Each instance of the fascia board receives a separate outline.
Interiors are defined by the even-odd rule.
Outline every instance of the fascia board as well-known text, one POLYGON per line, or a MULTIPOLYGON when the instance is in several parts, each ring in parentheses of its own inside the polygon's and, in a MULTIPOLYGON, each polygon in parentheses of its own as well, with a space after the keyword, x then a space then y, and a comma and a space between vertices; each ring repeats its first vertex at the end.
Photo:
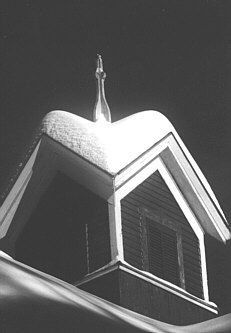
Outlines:
POLYGON ((217 209, 224 218, 225 220, 225 216, 217 199, 209 184, 204 175, 200 169, 198 165, 195 161, 184 143, 178 134, 174 129, 173 132, 173 136, 175 139, 176 144, 178 144, 189 163, 203 186, 208 193, 209 196, 213 202, 217 209))
POLYGON ((5 200, 0 208, 0 239, 5 236, 13 218, 24 193, 32 175, 33 171, 32 169, 36 159, 39 149, 42 140, 40 140, 34 150, 34 151, 21 172, 7 196, 5 200))
POLYGON ((161 157, 172 174, 185 197, 195 213, 198 217, 200 222, 205 230, 212 236, 225 242, 230 238, 230 232, 228 224, 218 202, 207 181, 197 165, 187 150, 185 146, 181 147, 174 136, 172 135, 169 141, 169 149, 167 149, 161 153, 161 157))
MULTIPOLYGON (((32 193, 29 197, 28 215, 33 205, 32 201, 36 202, 45 190, 57 172, 60 171, 101 197, 106 200, 113 194, 113 176, 100 169, 82 158, 75 153, 43 134, 33 153, 19 174, 14 184, 0 208, 0 239, 6 236, 15 215, 27 189, 32 193)), ((23 207, 27 207, 26 202, 23 207)))
MULTIPOLYGON (((137 186, 150 175, 150 166, 155 172, 158 168, 154 161, 158 161, 159 157, 163 161, 169 171, 173 176, 183 195, 202 226, 202 229, 210 234, 214 237, 225 242, 231 237, 228 224, 215 196, 210 187, 207 181, 181 139, 178 143, 179 136, 175 133, 170 133, 132 163, 118 173, 115 177, 115 190, 117 191, 128 182, 133 182, 133 188, 137 186), (140 182, 134 184, 133 178, 145 168, 149 169, 146 175, 146 178, 140 176, 140 182)), ((118 192, 123 193, 123 191, 118 192)))

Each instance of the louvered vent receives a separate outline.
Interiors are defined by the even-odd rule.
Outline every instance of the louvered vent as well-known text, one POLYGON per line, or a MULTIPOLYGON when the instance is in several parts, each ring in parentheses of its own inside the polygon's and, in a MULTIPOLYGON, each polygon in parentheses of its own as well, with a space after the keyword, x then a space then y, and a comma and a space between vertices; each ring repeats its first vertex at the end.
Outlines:
MULTIPOLYGON (((181 210, 172 194, 158 171, 148 178, 125 197, 121 201, 121 210, 124 254, 125 260, 130 264, 142 270, 148 270, 147 264, 151 267, 153 274, 160 276, 165 275, 165 279, 179 286, 179 274, 180 276, 180 286, 198 297, 203 298, 203 292, 201 266, 200 248, 198 239, 181 210), (147 256, 146 251, 144 254, 144 242, 142 236, 143 221, 139 213, 141 207, 144 207, 151 212, 158 212, 154 215, 159 215, 159 222, 156 223, 158 231, 153 232, 150 230, 150 238, 153 238, 153 248, 149 250, 155 258, 157 264, 158 250, 162 249, 161 256, 165 256, 169 263, 166 268, 162 268, 152 267, 153 263, 146 263, 145 255, 147 256), (177 259, 176 242, 176 238, 172 229, 168 233, 165 229, 160 229, 159 226, 164 226, 161 220, 161 216, 165 216, 166 220, 171 221, 172 225, 178 226, 180 230, 181 244, 180 256, 181 266, 175 264, 177 259), (173 267, 179 267, 180 272, 174 271, 173 267), (158 237, 158 232, 164 235, 158 237), (172 230, 173 234, 170 234, 172 230)), ((145 219, 149 218, 146 215, 145 219)))
POLYGON ((148 229, 148 241, 149 271, 157 276, 175 284, 180 286, 179 271, 178 265, 177 242, 177 237, 175 232, 168 228, 161 225, 154 226, 152 220, 147 219, 148 229))

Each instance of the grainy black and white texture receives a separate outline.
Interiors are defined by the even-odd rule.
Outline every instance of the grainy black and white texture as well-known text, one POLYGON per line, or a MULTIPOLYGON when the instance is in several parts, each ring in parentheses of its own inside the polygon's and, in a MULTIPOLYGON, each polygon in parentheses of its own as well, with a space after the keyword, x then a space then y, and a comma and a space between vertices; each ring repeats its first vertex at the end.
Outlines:
POLYGON ((230 93, 231 81, 230 59, 231 55, 231 4, 227 1, 205 0, 196 1, 132 0, 114 1, 108 0, 86 1, 47 1, 1 1, 1 27, 0 31, 1 45, 1 56, 0 141, 0 185, 2 185, 9 172, 18 161, 29 139, 42 117, 49 111, 56 109, 67 110, 91 120, 95 99, 95 61, 97 52, 102 54, 107 75, 106 84, 106 95, 114 121, 141 110, 152 109, 160 111, 171 121, 201 168, 212 187, 228 219, 231 219, 230 201, 231 193, 229 182, 231 178, 231 135, 229 130, 231 101, 230 93))
MULTIPOLYGON (((198 164, 214 191, 229 222, 231 221, 231 211, 230 207, 231 193, 230 181, 231 177, 231 134, 230 130, 231 116, 231 65, 231 5, 230 1, 211 0, 187 1, 175 0, 96 0, 57 0, 46 1, 20 0, 2 0, 0 6, 1 23, 0 28, 0 57, 1 65, 0 84, 1 90, 0 107, 0 186, 4 187, 11 170, 21 161, 22 154, 41 119, 51 110, 65 110, 91 120, 95 101, 95 61, 97 52, 102 54, 107 75, 106 86, 106 95, 111 111, 113 121, 143 110, 153 109, 162 112, 172 123, 198 164)), ((224 272, 231 271, 229 265, 224 272)))

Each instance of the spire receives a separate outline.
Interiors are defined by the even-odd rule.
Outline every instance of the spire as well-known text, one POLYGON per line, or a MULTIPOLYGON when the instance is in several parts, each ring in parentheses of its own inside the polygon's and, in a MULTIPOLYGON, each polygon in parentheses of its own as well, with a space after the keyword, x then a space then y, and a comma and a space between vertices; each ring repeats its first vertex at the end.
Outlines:
POLYGON ((106 73, 103 70, 103 64, 102 59, 100 55, 97 55, 97 66, 95 74, 97 81, 97 98, 94 109, 93 116, 93 121, 95 122, 101 120, 108 121, 106 122, 111 122, 111 115, 110 110, 105 97, 104 85, 104 81, 106 77, 106 73))

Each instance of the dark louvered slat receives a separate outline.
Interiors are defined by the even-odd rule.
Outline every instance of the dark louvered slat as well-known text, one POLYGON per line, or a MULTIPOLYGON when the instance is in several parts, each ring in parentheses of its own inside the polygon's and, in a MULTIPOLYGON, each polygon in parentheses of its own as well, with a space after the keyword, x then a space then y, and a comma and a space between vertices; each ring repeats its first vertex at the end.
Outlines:
POLYGON ((169 233, 170 230, 163 232, 162 233, 162 239, 164 267, 164 278, 165 278, 169 281, 178 285, 180 284, 179 277, 178 259, 177 246, 177 238, 175 232, 173 232, 169 233))
POLYGON ((149 246, 149 271, 159 277, 163 277, 163 265, 162 250, 161 231, 150 225, 149 226, 149 232, 148 236, 149 240, 148 244, 149 246))

